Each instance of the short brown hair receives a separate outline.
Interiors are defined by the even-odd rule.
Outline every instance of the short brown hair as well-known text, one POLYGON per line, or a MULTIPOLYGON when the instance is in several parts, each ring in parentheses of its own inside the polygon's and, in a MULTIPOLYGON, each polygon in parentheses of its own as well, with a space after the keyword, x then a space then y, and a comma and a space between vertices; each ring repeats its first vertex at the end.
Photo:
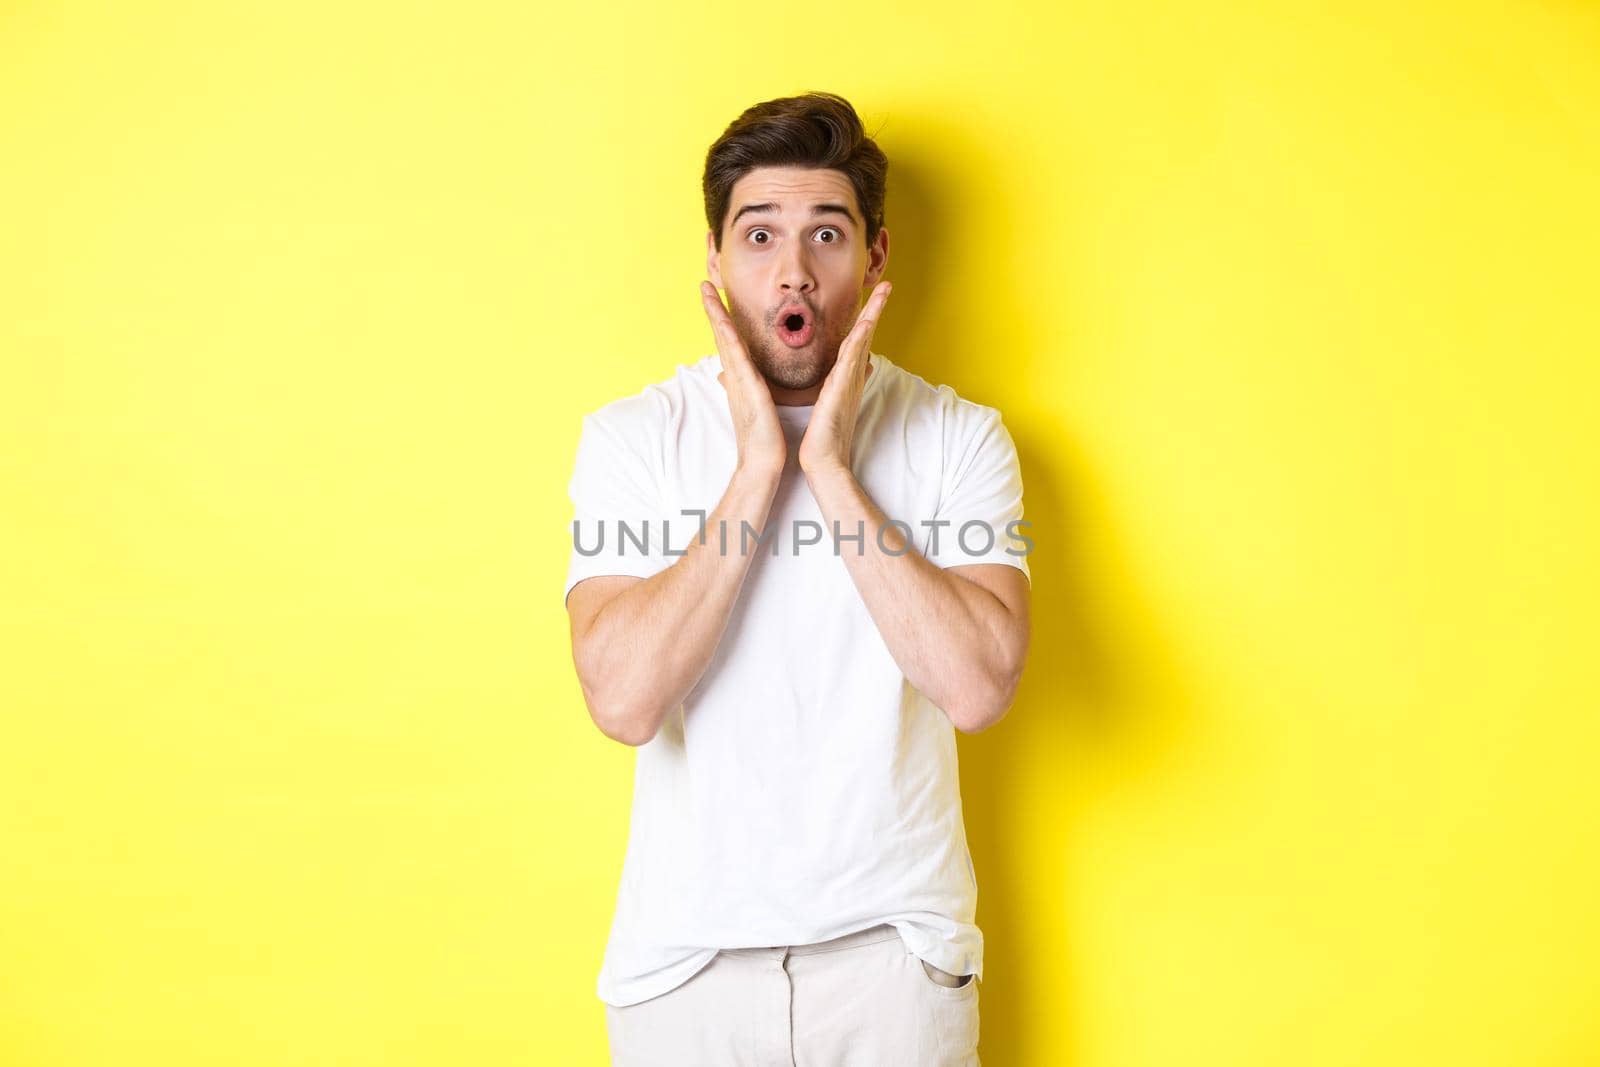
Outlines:
POLYGON ((798 166, 840 170, 851 182, 866 229, 866 241, 870 245, 882 227, 888 159, 866 132, 853 106, 839 95, 823 92, 809 92, 801 95, 770 100, 748 107, 708 149, 702 181, 706 215, 718 250, 734 184, 752 169, 763 166, 798 166))

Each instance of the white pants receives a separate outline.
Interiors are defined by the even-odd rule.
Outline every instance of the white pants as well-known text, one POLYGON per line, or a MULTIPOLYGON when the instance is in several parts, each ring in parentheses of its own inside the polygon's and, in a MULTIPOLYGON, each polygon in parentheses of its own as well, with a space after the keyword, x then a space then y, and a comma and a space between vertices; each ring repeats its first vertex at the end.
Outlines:
POLYGON ((956 976, 927 964, 909 951, 895 927, 885 924, 828 941, 805 945, 724 950, 685 983, 657 997, 622 1008, 604 1005, 613 1067, 978 1067, 979 1022, 977 976, 956 976))

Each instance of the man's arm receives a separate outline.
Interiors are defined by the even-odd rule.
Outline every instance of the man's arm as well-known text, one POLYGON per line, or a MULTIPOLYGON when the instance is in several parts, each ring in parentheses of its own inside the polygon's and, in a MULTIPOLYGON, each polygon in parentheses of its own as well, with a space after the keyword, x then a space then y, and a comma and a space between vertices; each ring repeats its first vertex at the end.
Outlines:
POLYGON ((1009 564, 978 564, 941 568, 918 553, 873 502, 847 468, 806 475, 831 537, 836 525, 840 538, 862 531, 861 543, 841 540, 839 550, 854 583, 891 654, 911 684, 945 712, 957 729, 976 734, 999 721, 1013 704, 1030 640, 1030 586, 1026 575, 1009 564), (880 529, 885 547, 877 545, 880 529))
POLYGON ((1002 719, 1014 699, 1030 637, 1028 577, 1009 564, 972 564, 944 569, 914 551, 856 481, 852 468, 854 432, 866 379, 871 373, 870 342, 892 287, 886 280, 876 285, 839 349, 839 356, 824 381, 799 450, 800 465, 831 533, 836 530, 846 567, 891 654, 910 683, 944 711, 962 732, 976 733, 1002 719), (844 536, 862 537, 854 552, 844 548, 844 536))
POLYGON ((647 580, 629 576, 596 576, 578 583, 567 597, 574 662, 590 716, 605 735, 630 746, 644 745, 655 736, 667 711, 678 706, 703 675, 723 634, 754 554, 744 552, 743 520, 758 532, 763 531, 781 472, 739 466, 718 505, 707 516, 702 538, 692 540, 681 558, 647 580), (719 522, 726 523, 729 551, 722 553, 719 522))
POLYGON ((768 515, 786 463, 788 450, 768 384, 755 367, 716 288, 706 280, 699 285, 700 301, 714 333, 722 369, 717 377, 725 392, 734 431, 736 458, 733 475, 718 505, 708 514, 701 534, 675 563, 645 579, 593 577, 574 586, 568 598, 574 660, 590 715, 605 735, 636 747, 654 738, 667 711, 680 705, 707 668, 728 622, 753 557, 745 551, 744 523, 756 532, 755 551, 761 551, 768 515))

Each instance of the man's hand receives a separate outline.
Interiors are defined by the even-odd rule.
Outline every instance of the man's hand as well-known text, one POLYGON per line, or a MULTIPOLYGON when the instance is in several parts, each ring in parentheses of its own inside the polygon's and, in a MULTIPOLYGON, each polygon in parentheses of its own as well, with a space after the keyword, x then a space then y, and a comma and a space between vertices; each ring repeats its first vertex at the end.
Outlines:
POLYGON ((776 414, 774 401, 765 379, 755 367, 715 286, 704 280, 700 287, 703 307, 714 331, 722 369, 717 378, 726 392, 735 433, 739 468, 780 475, 786 463, 788 447, 776 414))
POLYGON ((849 333, 841 344, 838 357, 824 382, 799 449, 799 465, 807 477, 851 470, 851 452, 861 396, 872 366, 868 355, 873 332, 892 285, 885 280, 876 286, 849 333))

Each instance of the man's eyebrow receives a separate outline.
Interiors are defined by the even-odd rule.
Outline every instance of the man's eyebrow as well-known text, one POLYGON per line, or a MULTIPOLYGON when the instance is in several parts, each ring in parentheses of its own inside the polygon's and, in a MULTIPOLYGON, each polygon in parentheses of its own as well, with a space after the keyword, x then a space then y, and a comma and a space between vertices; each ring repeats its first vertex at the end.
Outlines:
MULTIPOLYGON (((853 223, 857 220, 847 206, 839 203, 820 203, 813 205, 811 213, 813 217, 824 214, 840 214, 853 223)), ((770 202, 755 204, 747 204, 740 208, 729 222, 730 229, 740 218, 746 214, 777 212, 780 205, 770 202)))

